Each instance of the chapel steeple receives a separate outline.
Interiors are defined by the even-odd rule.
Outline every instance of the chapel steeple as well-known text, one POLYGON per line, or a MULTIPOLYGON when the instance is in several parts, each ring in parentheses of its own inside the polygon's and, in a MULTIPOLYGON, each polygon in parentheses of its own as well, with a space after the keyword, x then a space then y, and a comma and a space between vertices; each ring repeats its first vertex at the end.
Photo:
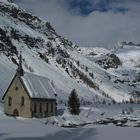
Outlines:
POLYGON ((24 75, 24 71, 22 67, 22 60, 21 49, 20 51, 19 62, 17 70, 17 75, 19 76, 23 76, 24 75))

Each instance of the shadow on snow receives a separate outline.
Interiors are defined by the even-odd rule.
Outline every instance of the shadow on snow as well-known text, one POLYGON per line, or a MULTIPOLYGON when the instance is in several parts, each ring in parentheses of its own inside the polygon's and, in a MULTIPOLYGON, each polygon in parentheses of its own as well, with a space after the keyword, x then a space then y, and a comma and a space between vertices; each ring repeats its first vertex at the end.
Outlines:
POLYGON ((82 128, 78 129, 78 128, 76 129, 67 129, 63 131, 61 131, 51 135, 47 135, 43 137, 25 137, 11 138, 5 139, 8 140, 20 140, 18 139, 23 140, 47 140, 45 139, 50 140, 61 140, 65 139, 70 140, 93 140, 94 137, 96 140, 97 130, 93 128, 82 128))

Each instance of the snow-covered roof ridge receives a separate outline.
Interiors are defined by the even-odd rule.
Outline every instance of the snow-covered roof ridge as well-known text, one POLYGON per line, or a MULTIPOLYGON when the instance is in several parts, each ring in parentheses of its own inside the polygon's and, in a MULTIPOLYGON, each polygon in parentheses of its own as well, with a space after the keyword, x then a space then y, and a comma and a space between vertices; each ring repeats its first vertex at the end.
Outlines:
POLYGON ((28 91, 29 96, 32 98, 48 99, 55 99, 55 97, 56 93, 54 88, 52 87, 49 79, 45 77, 31 73, 25 72, 24 76, 21 77, 22 80, 28 91))

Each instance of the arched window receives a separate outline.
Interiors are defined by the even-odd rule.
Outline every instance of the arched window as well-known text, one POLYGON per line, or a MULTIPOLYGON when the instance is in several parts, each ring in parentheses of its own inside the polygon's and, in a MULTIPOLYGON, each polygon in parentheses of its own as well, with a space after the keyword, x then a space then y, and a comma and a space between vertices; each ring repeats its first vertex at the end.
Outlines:
POLYGON ((18 87, 15 87, 16 92, 18 89, 18 87))
POLYGON ((53 111, 53 104, 51 104, 51 114, 53 111))
POLYGON ((48 102, 46 105, 46 113, 48 113, 48 102))
POLYGON ((42 104, 40 102, 40 113, 42 113, 42 104))
POLYGON ((8 98, 8 106, 11 106, 12 104, 12 97, 10 95, 8 98))
POLYGON ((36 114, 37 110, 37 105, 38 104, 34 103, 34 111, 36 114))
POLYGON ((22 95, 21 100, 21 106, 24 106, 24 97, 22 95))

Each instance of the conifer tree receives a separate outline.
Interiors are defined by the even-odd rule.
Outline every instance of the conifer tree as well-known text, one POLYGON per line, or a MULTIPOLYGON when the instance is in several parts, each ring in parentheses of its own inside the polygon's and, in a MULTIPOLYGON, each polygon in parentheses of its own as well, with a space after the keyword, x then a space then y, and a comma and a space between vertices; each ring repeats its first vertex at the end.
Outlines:
POLYGON ((75 89, 73 89, 70 94, 69 98, 68 99, 68 105, 70 113, 74 115, 78 115, 80 112, 80 101, 77 94, 75 89))

